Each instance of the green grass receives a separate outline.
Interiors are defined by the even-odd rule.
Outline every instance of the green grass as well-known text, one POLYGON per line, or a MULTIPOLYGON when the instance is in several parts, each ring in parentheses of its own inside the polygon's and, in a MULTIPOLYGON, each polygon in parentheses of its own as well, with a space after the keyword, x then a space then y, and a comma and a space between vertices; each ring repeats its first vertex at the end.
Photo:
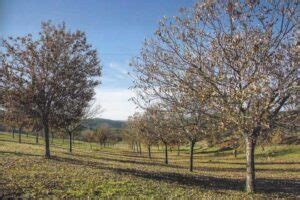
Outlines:
POLYGON ((114 147, 101 148, 98 144, 93 144, 91 149, 89 144, 79 141, 75 141, 73 154, 67 153, 68 145, 67 139, 64 143, 59 139, 55 139, 51 147, 52 159, 44 159, 44 149, 42 137, 39 144, 35 144, 35 137, 22 136, 23 143, 19 145, 17 135, 14 140, 10 134, 0 134, 0 197, 44 198, 43 197, 72 199, 77 198, 126 199, 254 199, 299 198, 300 184, 300 146, 286 145, 266 147, 264 151, 259 146, 256 151, 257 185, 258 193, 247 195, 244 191, 245 163, 245 156, 241 153, 235 159, 231 151, 219 152, 217 148, 202 149, 197 145, 195 156, 195 172, 188 172, 188 165, 189 153, 186 146, 179 157, 176 151, 170 152, 169 165, 163 164, 163 155, 162 148, 153 147, 153 160, 147 159, 147 151, 140 155, 131 151, 127 144, 119 144, 114 147))

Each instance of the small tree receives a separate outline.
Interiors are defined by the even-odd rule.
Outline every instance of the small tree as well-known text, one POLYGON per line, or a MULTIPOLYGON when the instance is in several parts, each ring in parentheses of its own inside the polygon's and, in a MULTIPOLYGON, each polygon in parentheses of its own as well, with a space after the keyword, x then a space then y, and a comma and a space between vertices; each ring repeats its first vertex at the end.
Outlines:
POLYGON ((139 125, 141 133, 142 141, 147 147, 148 151, 148 155, 149 159, 152 159, 151 148, 154 145, 158 143, 158 139, 154 131, 154 129, 153 124, 149 118, 145 113, 141 118, 139 122, 139 125))
POLYGON ((140 115, 139 113, 134 113, 134 115, 129 117, 127 122, 126 127, 124 131, 125 133, 123 134, 124 138, 124 139, 128 141, 132 147, 133 151, 135 152, 135 151, 141 154, 142 153, 141 144, 142 140, 141 129, 139 122, 140 118, 139 119, 140 115))
POLYGON ((22 143, 22 135, 23 129, 29 126, 30 120, 28 115, 20 110, 18 110, 18 106, 12 102, 5 102, 3 105, 3 116, 2 114, 3 122, 4 122, 12 127, 13 134, 13 138, 14 138, 15 128, 19 129, 18 130, 18 139, 19 143, 22 143))
POLYGON ((82 135, 85 141, 87 141, 90 145, 91 150, 92 148, 92 142, 95 142, 95 131, 89 130, 84 130, 82 133, 82 135))
POLYGON ((70 154, 72 151, 72 147, 74 136, 75 133, 79 131, 79 129, 85 127, 85 124, 87 120, 94 117, 99 114, 100 114, 101 110, 101 106, 99 105, 94 105, 94 102, 90 103, 82 99, 78 99, 75 103, 73 98, 69 102, 65 102, 63 109, 58 110, 60 113, 56 115, 60 116, 58 120, 55 124, 59 125, 57 126, 59 127, 63 127, 61 128, 69 137, 69 150, 70 154))
POLYGON ((151 127, 153 127, 153 134, 155 134, 155 138, 164 145, 164 149, 165 157, 164 161, 166 165, 167 164, 169 163, 168 154, 168 148, 171 144, 172 140, 172 138, 174 135, 174 124, 173 117, 167 110, 163 109, 161 104, 156 104, 151 106, 146 109, 146 113, 149 117, 149 122, 150 120, 152 124, 151 127))
POLYGON ((107 124, 103 124, 105 125, 102 125, 96 129, 95 134, 96 138, 100 145, 105 147, 107 144, 109 137, 111 133, 109 128, 107 124))
POLYGON ((151 153, 151 147, 152 145, 157 143, 158 142, 157 138, 158 139, 154 131, 154 127, 152 121, 147 112, 146 112, 142 114, 136 113, 130 118, 131 130, 135 133, 134 138, 135 136, 135 140, 139 140, 138 143, 142 143, 141 142, 147 146, 148 154, 148 155, 150 159, 152 158, 151 153))

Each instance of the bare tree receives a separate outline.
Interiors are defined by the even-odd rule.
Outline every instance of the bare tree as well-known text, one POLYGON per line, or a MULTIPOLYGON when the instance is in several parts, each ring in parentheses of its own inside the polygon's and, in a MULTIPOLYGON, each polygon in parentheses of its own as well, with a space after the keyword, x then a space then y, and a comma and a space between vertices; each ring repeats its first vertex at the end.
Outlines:
POLYGON ((96 129, 95 134, 96 139, 99 143, 100 145, 105 147, 108 143, 109 135, 110 137, 111 132, 107 124, 103 124, 105 125, 102 125, 96 129))
POLYGON ((208 97, 206 104, 210 111, 210 117, 218 115, 220 128, 225 129, 230 128, 235 132, 243 136, 245 141, 247 166, 246 185, 246 192, 255 192, 254 152, 257 139, 260 135, 269 135, 282 118, 282 111, 289 113, 288 117, 294 117, 295 113, 290 110, 288 106, 295 104, 297 95, 295 89, 298 85, 297 69, 299 62, 297 55, 299 47, 299 34, 296 26, 299 19, 299 6, 298 1, 288 1, 274 0, 261 2, 257 1, 235 1, 231 0, 225 3, 221 0, 213 1, 199 1, 192 9, 181 9, 182 14, 174 19, 162 19, 155 38, 146 42, 140 57, 133 62, 135 70, 135 79, 134 86, 137 90, 139 95, 136 101, 139 105, 150 101, 160 101, 172 103, 174 91, 186 90, 185 94, 199 100, 199 105, 208 97), (195 80, 192 85, 190 79, 195 80))
POLYGON ((132 117, 131 115, 128 119, 125 130, 124 139, 128 141, 132 147, 133 151, 135 151, 141 154, 142 152, 141 146, 142 138, 142 133, 140 121, 140 114, 138 113, 134 113, 132 117))
POLYGON ((148 113, 144 113, 139 120, 138 126, 139 124, 142 140, 142 142, 147 146, 148 154, 149 159, 152 159, 151 148, 154 145, 158 143, 158 139, 154 131, 155 131, 154 125, 151 120, 147 114, 148 113))
POLYGON ((85 130, 82 132, 82 136, 84 137, 84 140, 88 142, 89 144, 90 142, 90 147, 92 150, 92 142, 95 142, 96 141, 95 136, 95 131, 89 130, 85 130))
POLYGON ((152 157, 151 152, 151 146, 158 143, 158 139, 154 131, 155 131, 155 126, 154 128, 150 115, 149 117, 149 113, 146 112, 142 114, 138 113, 136 113, 132 116, 130 117, 129 121, 131 129, 131 131, 135 133, 133 133, 135 140, 138 140, 138 143, 142 143, 141 142, 147 147, 149 159, 153 158, 152 157))
POLYGON ((174 135, 174 119, 171 113, 164 109, 161 104, 155 103, 157 104, 152 105, 146 109, 146 113, 149 117, 149 121, 152 123, 151 127, 153 127, 153 134, 155 134, 155 136, 164 146, 165 159, 164 160, 165 164, 169 164, 168 153, 168 148, 172 143, 172 138, 174 135))

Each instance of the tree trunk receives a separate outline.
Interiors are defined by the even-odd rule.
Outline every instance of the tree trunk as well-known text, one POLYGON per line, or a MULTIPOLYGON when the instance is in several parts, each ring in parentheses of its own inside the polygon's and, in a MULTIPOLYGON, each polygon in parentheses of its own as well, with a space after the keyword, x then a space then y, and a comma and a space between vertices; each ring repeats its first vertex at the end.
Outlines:
POLYGON ((177 147, 178 147, 177 150, 177 155, 180 156, 180 144, 178 144, 177 147))
POLYGON ((237 158, 237 150, 235 149, 234 148, 233 153, 235 158, 237 158))
POLYGON ((13 127, 12 131, 12 135, 14 139, 15 137, 15 129, 13 127))
POLYGON ((69 152, 72 153, 72 134, 73 133, 69 132, 69 152))
POLYGON ((191 141, 190 146, 190 172, 194 171, 193 170, 193 161, 194 149, 195 141, 191 141))
POLYGON ((168 146, 169 145, 165 144, 165 164, 168 164, 168 146))
POLYGON ((19 143, 21 143, 22 142, 21 137, 22 132, 22 128, 19 128, 18 132, 19 134, 19 143))
POLYGON ((26 133, 26 137, 28 138, 28 130, 26 133))
POLYGON ((50 149, 49 134, 49 127, 48 120, 44 119, 43 122, 43 127, 45 142, 45 156, 46 158, 50 158, 50 149))
POLYGON ((151 154, 151 145, 148 145, 148 153, 149 159, 152 159, 151 154))
POLYGON ((141 155, 142 154, 141 143, 138 143, 139 147, 139 154, 141 155))
POLYGON ((136 144, 136 142, 134 142, 134 152, 138 152, 138 148, 136 144))
POLYGON ((39 132, 37 130, 36 135, 36 144, 40 143, 39 142, 39 132))
POLYGON ((255 167, 254 158, 255 144, 255 140, 252 138, 246 138, 246 163, 247 168, 246 183, 246 191, 249 193, 255 192, 255 167))

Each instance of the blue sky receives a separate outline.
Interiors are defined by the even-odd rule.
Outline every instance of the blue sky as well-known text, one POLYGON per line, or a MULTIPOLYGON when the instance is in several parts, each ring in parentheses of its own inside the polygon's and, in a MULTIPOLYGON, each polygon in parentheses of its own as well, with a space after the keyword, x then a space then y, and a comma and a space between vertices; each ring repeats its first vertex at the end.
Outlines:
POLYGON ((37 34, 40 29, 40 22, 50 20, 55 23, 60 23, 64 21, 69 29, 74 30, 78 29, 85 32, 88 40, 98 51, 103 67, 102 84, 96 88, 96 101, 105 109, 100 117, 112 119, 124 120, 135 111, 135 106, 127 100, 134 94, 128 89, 132 83, 126 72, 130 71, 128 64, 133 56, 137 56, 144 40, 152 36, 157 27, 159 20, 164 16, 172 16, 177 15, 179 7, 188 7, 194 4, 196 0, 92 0, 0 0, 0 37, 15 36, 20 36, 28 33, 37 34))

